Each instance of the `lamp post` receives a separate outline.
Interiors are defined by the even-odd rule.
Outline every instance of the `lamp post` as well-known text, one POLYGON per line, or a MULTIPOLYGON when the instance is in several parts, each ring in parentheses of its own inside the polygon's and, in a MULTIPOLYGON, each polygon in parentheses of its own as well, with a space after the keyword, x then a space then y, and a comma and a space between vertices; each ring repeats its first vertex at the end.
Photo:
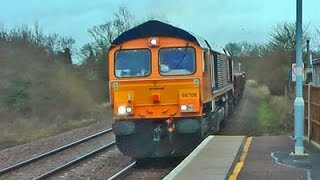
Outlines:
POLYGON ((295 155, 303 155, 304 153, 304 146, 303 142, 304 130, 304 100, 302 94, 302 80, 303 82, 302 61, 302 0, 297 0, 296 3, 296 57, 296 97, 294 103, 294 121, 295 143, 295 155))

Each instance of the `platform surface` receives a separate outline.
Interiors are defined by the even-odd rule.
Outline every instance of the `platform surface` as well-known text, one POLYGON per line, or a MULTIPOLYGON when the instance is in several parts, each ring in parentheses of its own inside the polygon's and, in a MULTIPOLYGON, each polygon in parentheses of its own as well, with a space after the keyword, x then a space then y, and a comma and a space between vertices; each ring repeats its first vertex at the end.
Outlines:
POLYGON ((244 136, 209 136, 185 159, 169 174, 163 179, 168 180, 174 179, 177 180, 192 180, 196 179, 207 180, 223 180, 227 178, 233 165, 239 150, 241 150, 241 146, 245 138, 244 136))
POLYGON ((295 164, 290 162, 292 152, 294 151, 294 140, 286 136, 262 136, 260 137, 253 137, 247 156, 244 162, 243 167, 240 172, 237 179, 240 180, 307 180, 311 179, 315 180, 320 179, 317 172, 320 172, 319 150, 312 148, 305 142, 305 152, 310 156, 301 157, 307 163, 299 163, 299 162, 295 164), (273 158, 273 154, 288 154, 282 158, 286 159, 281 159, 273 158))
POLYGON ((209 136, 184 160, 169 174, 163 179, 168 180, 187 180, 191 179, 206 180, 222 180, 226 179, 233 180, 320 180, 320 149, 313 146, 305 141, 305 151, 308 156, 295 156, 293 152, 294 148, 294 140, 288 136, 264 136, 248 138, 241 136, 209 136))

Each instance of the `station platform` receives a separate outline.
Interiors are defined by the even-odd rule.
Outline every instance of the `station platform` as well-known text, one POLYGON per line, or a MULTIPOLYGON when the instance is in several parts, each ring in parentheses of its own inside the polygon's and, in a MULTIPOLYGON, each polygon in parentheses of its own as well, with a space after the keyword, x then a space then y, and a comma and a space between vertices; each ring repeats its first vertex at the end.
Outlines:
POLYGON ((209 136, 187 157, 172 171, 163 179, 168 180, 186 180, 190 179, 209 180, 222 180, 226 179, 233 180, 254 180, 259 179, 263 180, 267 179, 296 180, 316 180, 320 179, 320 150, 305 141, 305 149, 306 155, 302 156, 296 156, 292 154, 294 147, 294 140, 287 136, 265 136, 255 137, 233 136, 209 136))

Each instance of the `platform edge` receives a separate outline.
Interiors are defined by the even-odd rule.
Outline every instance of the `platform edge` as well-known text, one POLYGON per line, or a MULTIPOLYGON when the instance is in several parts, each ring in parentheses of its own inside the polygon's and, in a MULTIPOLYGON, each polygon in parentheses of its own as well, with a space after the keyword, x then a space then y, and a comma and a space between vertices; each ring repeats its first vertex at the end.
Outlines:
POLYGON ((215 135, 210 135, 212 136, 209 136, 204 140, 203 141, 200 145, 189 154, 183 161, 168 174, 163 180, 171 180, 173 179, 187 166, 194 158, 207 144, 214 136, 215 135))

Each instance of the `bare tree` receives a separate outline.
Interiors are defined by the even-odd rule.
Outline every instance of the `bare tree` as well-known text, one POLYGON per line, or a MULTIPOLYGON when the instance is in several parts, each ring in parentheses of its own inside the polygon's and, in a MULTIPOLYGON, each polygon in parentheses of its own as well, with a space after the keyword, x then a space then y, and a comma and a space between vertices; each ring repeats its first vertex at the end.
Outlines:
POLYGON ((96 47, 100 48, 99 49, 100 54, 104 54, 106 49, 110 46, 113 40, 122 33, 126 31, 132 27, 132 21, 133 17, 126 7, 119 7, 118 12, 114 13, 115 18, 114 20, 106 22, 102 24, 93 26, 93 27, 88 30, 90 34, 93 38, 95 41, 94 43, 96 47))
POLYGON ((226 50, 234 57, 239 57, 241 53, 242 49, 240 43, 235 43, 229 42, 231 43, 227 43, 225 46, 226 50))
MULTIPOLYGON (((270 51, 274 51, 283 50, 289 53, 293 54, 295 53, 296 39, 296 27, 295 23, 282 23, 284 24, 279 24, 276 26, 271 34, 271 39, 269 42, 268 47, 270 51)), ((303 30, 303 39, 304 47, 306 41, 309 37, 307 30, 307 29, 306 25, 303 30)))
POLYGON ((266 52, 266 48, 265 45, 249 43, 244 41, 245 42, 235 43, 227 43, 225 47, 228 52, 234 57, 249 57, 247 56, 255 57, 259 57, 263 56, 266 52))
POLYGON ((8 35, 7 31, 3 23, 1 21, 0 24, 0 40, 5 41, 7 40, 8 36, 8 35))
POLYGON ((27 25, 21 25, 19 26, 14 28, 10 30, 8 40, 11 41, 19 41, 17 40, 24 41, 29 41, 29 43, 32 39, 32 32, 28 27, 27 25))
POLYGON ((61 49, 67 49, 65 48, 72 49, 73 49, 73 47, 75 43, 75 39, 74 39, 71 37, 60 37, 58 41, 59 45, 61 49))
POLYGON ((90 43, 86 43, 85 46, 84 44, 80 50, 81 54, 83 57, 84 58, 88 58, 94 56, 95 56, 94 50, 91 44, 90 43))
POLYGON ((58 51, 58 41, 59 35, 55 33, 53 34, 51 34, 45 37, 44 39, 45 43, 44 44, 45 48, 46 48, 52 51, 52 52, 57 51, 58 51))
POLYGON ((34 33, 34 38, 33 38, 36 44, 39 44, 41 46, 45 45, 43 44, 44 42, 43 43, 44 37, 44 35, 39 25, 38 21, 37 20, 34 24, 34 29, 33 33, 34 31, 33 35, 34 33))
POLYGON ((115 33, 113 31, 112 22, 108 22, 100 25, 96 25, 94 26, 90 29, 89 30, 90 35, 94 38, 95 42, 94 42, 98 48, 102 51, 108 48, 112 42, 115 37, 115 33))
POLYGON ((88 30, 89 33, 94 40, 95 41, 85 45, 81 48, 81 56, 85 58, 83 61, 84 67, 91 74, 90 77, 99 77, 105 80, 107 79, 108 70, 108 66, 106 58, 107 49, 110 47, 113 40, 122 33, 130 29, 133 25, 133 17, 126 7, 119 7, 118 11, 114 15, 114 19, 106 22, 102 24, 94 26, 88 30))
POLYGON ((132 24, 131 20, 133 19, 133 16, 128 10, 125 6, 121 6, 123 7, 119 7, 118 12, 114 13, 115 19, 113 22, 113 27, 116 35, 119 35, 124 32, 131 28, 132 24))

